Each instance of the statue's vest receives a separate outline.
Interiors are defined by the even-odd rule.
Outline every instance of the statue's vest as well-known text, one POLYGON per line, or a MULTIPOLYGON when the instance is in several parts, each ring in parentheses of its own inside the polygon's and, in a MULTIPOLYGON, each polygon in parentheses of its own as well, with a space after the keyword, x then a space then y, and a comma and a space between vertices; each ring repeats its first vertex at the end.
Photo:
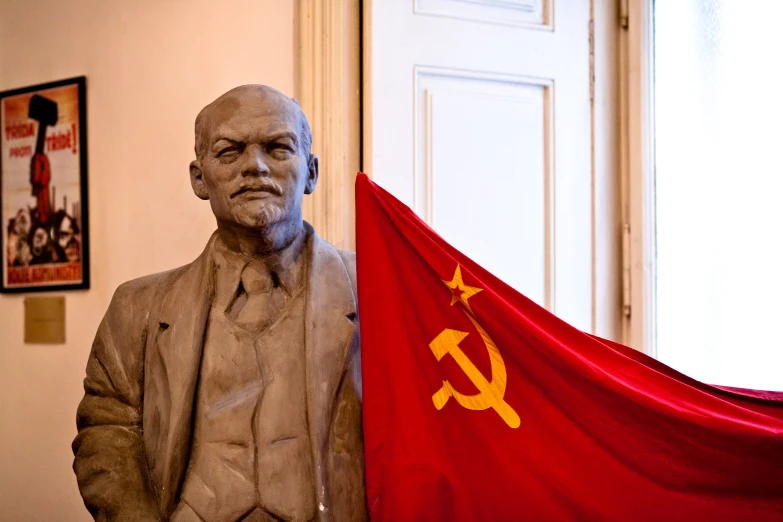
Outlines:
POLYGON ((179 505, 172 520, 187 520, 186 511, 208 521, 267 520, 312 520, 316 513, 312 454, 310 450, 305 391, 304 312, 304 285, 301 285, 272 323, 259 333, 244 328, 215 306, 211 309, 205 339, 197 396, 193 447, 179 505))

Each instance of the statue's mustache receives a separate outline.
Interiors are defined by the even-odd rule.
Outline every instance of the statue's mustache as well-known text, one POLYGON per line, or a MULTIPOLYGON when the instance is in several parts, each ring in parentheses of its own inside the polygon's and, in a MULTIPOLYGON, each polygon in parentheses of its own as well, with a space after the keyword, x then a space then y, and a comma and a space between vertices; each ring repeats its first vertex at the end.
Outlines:
POLYGON ((246 192, 268 192, 278 196, 282 196, 283 190, 281 186, 273 180, 269 179, 262 179, 251 182, 244 183, 235 191, 230 196, 232 199, 246 192))

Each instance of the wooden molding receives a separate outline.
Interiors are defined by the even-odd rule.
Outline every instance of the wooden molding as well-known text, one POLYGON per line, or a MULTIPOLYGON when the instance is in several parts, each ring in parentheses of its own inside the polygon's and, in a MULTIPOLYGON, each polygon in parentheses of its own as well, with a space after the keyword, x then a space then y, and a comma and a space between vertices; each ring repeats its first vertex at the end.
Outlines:
POLYGON ((355 238, 354 179, 360 168, 361 137, 360 132, 360 62, 361 56, 360 33, 360 0, 298 0, 297 33, 299 53, 297 72, 297 98, 308 118, 313 135, 313 153, 319 157, 320 174, 316 191, 303 200, 304 218, 313 225, 319 235, 341 249, 354 250, 355 238))
POLYGON ((630 271, 630 309, 625 320, 625 343, 651 356, 656 357, 655 198, 654 179, 652 63, 652 0, 639 0, 629 3, 624 59, 626 108, 624 116, 626 128, 626 155, 624 197, 625 222, 629 227, 630 238, 628 267, 630 271))

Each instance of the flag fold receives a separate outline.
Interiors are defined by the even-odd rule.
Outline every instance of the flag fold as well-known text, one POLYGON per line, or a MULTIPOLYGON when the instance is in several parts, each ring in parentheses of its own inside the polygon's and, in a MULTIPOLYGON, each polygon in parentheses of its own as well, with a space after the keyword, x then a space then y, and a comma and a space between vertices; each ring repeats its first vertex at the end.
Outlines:
POLYGON ((356 182, 357 264, 362 356, 363 398, 367 504, 373 521, 631 520, 783 520, 783 393, 715 387, 696 381, 635 350, 579 331, 517 292, 446 243, 402 203, 360 174, 356 182))

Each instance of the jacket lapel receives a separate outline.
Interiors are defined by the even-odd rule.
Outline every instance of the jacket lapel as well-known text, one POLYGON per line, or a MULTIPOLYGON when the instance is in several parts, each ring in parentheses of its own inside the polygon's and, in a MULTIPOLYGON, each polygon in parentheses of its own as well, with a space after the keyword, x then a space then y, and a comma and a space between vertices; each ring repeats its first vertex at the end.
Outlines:
POLYGON ((145 437, 148 441, 148 455, 155 457, 149 460, 158 486, 162 513, 167 514, 171 512, 184 476, 190 452, 192 421, 205 330, 215 289, 211 255, 216 237, 214 233, 204 251, 198 259, 186 267, 181 275, 159 295, 154 306, 160 307, 150 314, 145 390, 148 395, 145 401, 145 437), (148 420, 147 414, 158 417, 148 419, 157 433, 147 433, 148 420))
POLYGON ((335 247, 319 238, 306 223, 311 235, 308 265, 307 306, 305 316, 305 340, 307 379, 307 406, 314 463, 316 494, 322 520, 329 520, 329 501, 326 489, 327 485, 326 453, 329 449, 329 441, 334 405, 339 384, 345 368, 346 358, 354 337, 356 328, 353 321, 356 314, 355 301, 348 274, 340 256, 335 247))

